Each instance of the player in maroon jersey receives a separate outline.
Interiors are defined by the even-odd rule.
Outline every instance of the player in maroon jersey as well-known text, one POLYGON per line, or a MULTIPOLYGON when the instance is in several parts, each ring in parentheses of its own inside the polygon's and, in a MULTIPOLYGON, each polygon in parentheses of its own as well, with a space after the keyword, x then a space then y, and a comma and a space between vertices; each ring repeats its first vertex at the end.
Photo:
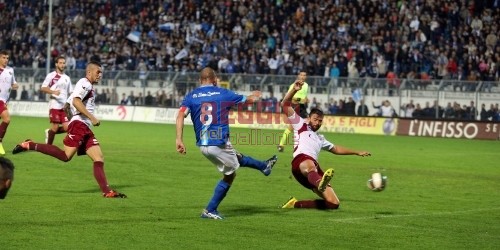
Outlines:
POLYGON ((55 134, 63 133, 67 131, 69 122, 65 112, 63 109, 69 96, 73 90, 70 77, 64 73, 66 66, 66 61, 64 57, 60 56, 55 59, 55 70, 49 73, 42 84, 41 89, 44 92, 50 95, 49 106, 49 118, 51 125, 50 129, 45 129, 45 143, 52 144, 54 140, 55 134))
POLYGON ((98 83, 102 76, 102 68, 100 64, 96 62, 90 62, 86 68, 86 77, 81 79, 77 82, 74 90, 67 101, 71 107, 72 117, 69 123, 68 132, 63 141, 64 145, 64 150, 52 145, 35 143, 29 139, 19 144, 14 148, 12 153, 15 154, 30 150, 37 151, 51 156, 65 162, 70 161, 75 154, 82 155, 87 155, 93 160, 93 166, 94 176, 105 198, 126 198, 126 195, 115 191, 110 188, 107 181, 104 170, 104 158, 98 141, 95 137, 91 129, 92 126, 100 126, 100 121, 93 115, 95 108, 95 92, 92 86, 98 83))
POLYGON ((292 164, 292 173, 297 181, 303 186, 310 189, 323 199, 312 200, 298 200, 292 196, 281 208, 307 208, 330 209, 338 209, 340 202, 335 192, 329 183, 333 176, 334 170, 330 168, 323 172, 318 162, 318 158, 319 154, 322 149, 338 155, 347 155, 370 156, 371 154, 366 151, 359 151, 351 150, 339 145, 334 144, 325 139, 325 137, 317 132, 322 124, 324 114, 321 110, 314 108, 310 111, 308 119, 306 120, 299 116, 291 106, 291 101, 296 92, 302 88, 303 82, 300 80, 296 80, 294 85, 286 95, 281 104, 283 110, 287 116, 294 130, 294 148, 292 164))

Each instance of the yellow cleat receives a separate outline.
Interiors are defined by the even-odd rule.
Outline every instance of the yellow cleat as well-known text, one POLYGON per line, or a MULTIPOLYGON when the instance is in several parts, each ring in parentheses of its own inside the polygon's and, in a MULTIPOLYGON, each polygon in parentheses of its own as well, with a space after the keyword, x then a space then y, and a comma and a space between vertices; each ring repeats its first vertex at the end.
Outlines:
POLYGON ((282 208, 294 208, 294 206, 297 201, 298 200, 294 197, 290 197, 290 198, 286 203, 282 205, 282 208))
POLYGON ((324 173, 320 182, 318 186, 318 189, 321 193, 325 191, 327 186, 329 185, 330 181, 333 177, 334 171, 334 169, 327 169, 324 173))
POLYGON ((5 155, 5 151, 1 142, 0 143, 0 155, 5 155))

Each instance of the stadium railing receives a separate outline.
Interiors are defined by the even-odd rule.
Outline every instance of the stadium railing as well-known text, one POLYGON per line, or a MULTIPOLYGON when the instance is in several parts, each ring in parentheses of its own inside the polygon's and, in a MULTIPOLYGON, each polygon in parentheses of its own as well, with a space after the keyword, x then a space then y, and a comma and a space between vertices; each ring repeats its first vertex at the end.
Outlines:
MULTIPOLYGON (((327 103, 331 100, 345 99, 357 92, 356 98, 363 98, 370 107, 372 102, 378 105, 383 100, 390 100, 394 108, 401 114, 400 108, 411 100, 420 104, 424 108, 426 102, 431 102, 431 107, 435 100, 440 106, 445 107, 448 102, 468 105, 473 100, 478 110, 483 103, 487 105, 498 103, 500 99, 500 87, 498 81, 468 81, 449 79, 397 79, 364 77, 360 78, 334 78, 318 76, 308 76, 307 81, 310 87, 310 99, 315 97, 322 103, 327 103)), ((144 97, 148 90, 153 93, 164 91, 175 96, 180 96, 195 88, 198 84, 199 72, 169 72, 149 71, 145 72, 135 71, 108 71, 104 70, 103 78, 97 88, 104 88, 115 89, 120 97, 122 93, 129 94, 132 90, 135 94, 142 92, 144 97)), ((296 75, 269 75, 247 74, 218 74, 221 85, 244 94, 256 89, 264 92, 264 97, 269 96, 269 92, 273 92, 274 96, 280 99, 286 92, 290 84, 296 79, 296 75)), ((16 79, 20 84, 31 85, 37 91, 46 76, 46 69, 24 68, 15 68, 16 79)), ((85 76, 85 70, 66 70, 74 84, 79 79, 85 76)))

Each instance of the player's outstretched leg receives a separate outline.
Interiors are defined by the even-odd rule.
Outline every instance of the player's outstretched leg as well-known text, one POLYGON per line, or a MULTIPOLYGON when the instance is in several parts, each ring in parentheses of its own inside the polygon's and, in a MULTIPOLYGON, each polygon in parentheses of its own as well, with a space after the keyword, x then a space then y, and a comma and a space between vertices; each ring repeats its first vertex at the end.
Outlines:
POLYGON ((277 161, 277 159, 278 159, 276 155, 272 156, 269 160, 263 161, 257 160, 249 156, 246 156, 240 153, 237 153, 238 160, 240 164, 241 167, 249 167, 261 171, 264 175, 268 176, 270 174, 273 167, 277 161))
POLYGON ((321 193, 325 191, 326 187, 329 185, 330 181, 333 177, 334 171, 334 169, 327 169, 324 173, 321 180, 318 185, 318 189, 321 193))
POLYGON ((282 205, 282 208, 294 208, 295 206, 295 204, 298 200, 294 197, 290 197, 289 200, 282 205))
POLYGON ((26 139, 25 141, 20 143, 15 146, 12 152, 12 154, 16 154, 30 150, 29 149, 29 143, 32 142, 30 139, 26 139))

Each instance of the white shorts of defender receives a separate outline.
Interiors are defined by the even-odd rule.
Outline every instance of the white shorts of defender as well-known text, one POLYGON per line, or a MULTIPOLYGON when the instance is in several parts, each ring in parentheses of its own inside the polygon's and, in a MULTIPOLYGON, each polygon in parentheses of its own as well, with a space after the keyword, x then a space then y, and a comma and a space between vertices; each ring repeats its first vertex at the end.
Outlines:
POLYGON ((200 149, 203 155, 213 163, 217 167, 218 171, 225 175, 229 175, 233 173, 238 169, 240 165, 237 158, 235 149, 234 149, 229 141, 225 145, 217 146, 200 146, 200 149))

